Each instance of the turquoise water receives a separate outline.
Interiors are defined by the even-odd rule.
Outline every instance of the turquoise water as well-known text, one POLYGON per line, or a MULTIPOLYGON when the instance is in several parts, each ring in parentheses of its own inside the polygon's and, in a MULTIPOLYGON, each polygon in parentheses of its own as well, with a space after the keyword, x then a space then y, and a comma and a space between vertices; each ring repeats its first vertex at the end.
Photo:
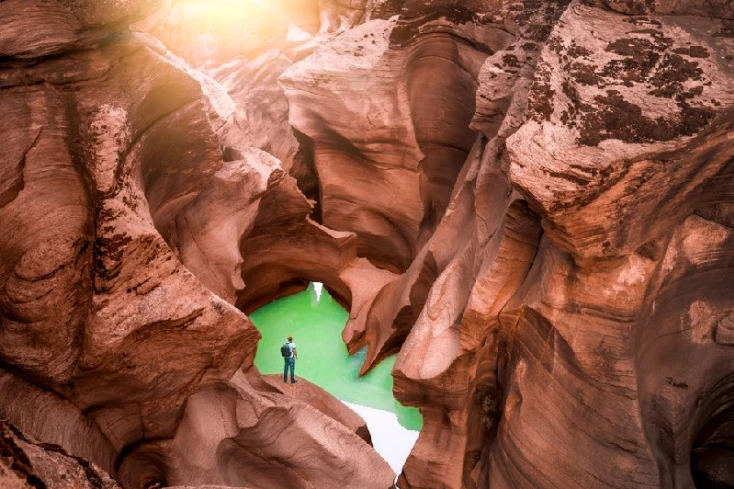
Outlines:
POLYGON ((283 360, 280 354, 280 347, 291 334, 297 347, 296 377, 302 377, 323 388, 339 399, 351 403, 392 412, 396 414, 401 425, 410 430, 421 430, 422 418, 417 408, 403 406, 392 396, 393 380, 391 373, 396 357, 391 355, 362 378, 358 374, 367 352, 363 349, 350 357, 340 335, 349 315, 324 289, 318 299, 313 282, 307 289, 299 293, 279 299, 257 310, 249 316, 262 334, 254 364, 264 374, 283 373, 283 360))

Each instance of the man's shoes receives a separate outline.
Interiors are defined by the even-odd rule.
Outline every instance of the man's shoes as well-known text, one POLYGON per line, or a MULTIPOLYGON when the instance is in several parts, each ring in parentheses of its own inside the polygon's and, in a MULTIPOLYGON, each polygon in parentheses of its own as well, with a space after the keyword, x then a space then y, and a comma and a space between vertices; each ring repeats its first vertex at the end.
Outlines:
POLYGON ((297 380, 292 380, 291 382, 292 384, 298 382, 297 380))

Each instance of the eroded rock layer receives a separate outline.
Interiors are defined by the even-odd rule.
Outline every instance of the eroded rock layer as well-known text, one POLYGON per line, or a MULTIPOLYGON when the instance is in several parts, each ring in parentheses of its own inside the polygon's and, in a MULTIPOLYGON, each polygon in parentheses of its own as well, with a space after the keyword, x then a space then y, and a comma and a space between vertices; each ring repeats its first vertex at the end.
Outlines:
POLYGON ((0 420, 0 484, 6 489, 34 489, 48 487, 65 487, 77 489, 120 489, 119 485, 105 472, 98 467, 79 457, 71 456, 61 446, 45 443, 41 443, 29 438, 12 425, 0 420))
POLYGON ((314 385, 284 386, 251 368, 260 335, 243 313, 319 280, 351 311, 342 337, 351 352, 368 347, 363 373, 395 352, 395 394, 401 402, 421 408, 425 426, 397 481, 400 489, 557 488, 734 488, 734 10, 730 1, 495 0, 283 1, 247 4, 219 1, 91 2, 8 0, 0 3, 0 128, 4 143, 0 156, 0 411, 10 424, 1 424, 0 481, 10 487, 38 487, 35 473, 49 488, 69 473, 74 487, 116 487, 105 471, 127 489, 175 486, 386 489, 396 476, 372 448, 362 419, 314 385))
POLYGON ((223 142, 234 126, 236 106, 222 86, 193 68, 147 33, 128 32, 126 25, 147 13, 132 3, 118 2, 104 11, 112 20, 96 21, 93 38, 75 26, 79 39, 68 40, 61 31, 42 24, 96 15, 91 5, 68 6, 51 2, 2 2, 3 36, 12 34, 14 43, 2 47, 2 130, 6 144, 0 156, 0 226, 0 282, 0 412, 25 433, 99 465, 127 487, 216 483, 246 487, 337 487, 337 481, 355 479, 366 487, 387 488, 395 475, 365 441, 370 437, 353 417, 333 409, 340 405, 322 390, 310 404, 284 394, 274 399, 266 382, 244 390, 227 383, 251 367, 260 334, 234 304, 245 287, 242 252, 243 239, 263 220, 274 219, 276 229, 298 219, 306 229, 311 205, 274 157, 250 146, 224 154, 223 142), (209 410, 227 389, 222 400, 233 414, 230 431, 205 431, 194 411, 200 398, 209 410), (213 458, 210 470, 182 471, 198 455, 175 443, 183 437, 213 458), (267 196, 274 194, 302 203, 307 212, 276 212, 284 204, 267 196), (294 436, 282 437, 280 450, 271 444, 277 428, 294 430, 294 436), (19 4, 33 11, 38 29, 24 28, 30 19, 19 14, 19 4), (229 446, 230 457, 207 452, 218 445, 229 446), (17 51, 15 45, 46 46, 38 51, 17 51), (171 450, 153 451, 160 440, 167 440, 171 450), (237 435, 251 448, 235 449, 237 435), (256 407, 245 419, 235 411, 256 407), (331 460, 332 468, 323 470, 323 460, 331 460), (292 417, 302 412, 298 428, 292 417), (275 452, 261 451, 269 443, 275 452), (157 454, 141 459, 140 452, 157 454))

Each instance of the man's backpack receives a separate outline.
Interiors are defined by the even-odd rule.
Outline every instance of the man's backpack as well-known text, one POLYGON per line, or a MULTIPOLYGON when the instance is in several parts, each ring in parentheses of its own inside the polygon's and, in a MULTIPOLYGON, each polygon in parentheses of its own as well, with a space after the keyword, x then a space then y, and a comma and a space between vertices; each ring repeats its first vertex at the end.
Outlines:
POLYGON ((289 344, 290 343, 285 343, 280 347, 282 357, 287 358, 291 357, 291 350, 289 344))

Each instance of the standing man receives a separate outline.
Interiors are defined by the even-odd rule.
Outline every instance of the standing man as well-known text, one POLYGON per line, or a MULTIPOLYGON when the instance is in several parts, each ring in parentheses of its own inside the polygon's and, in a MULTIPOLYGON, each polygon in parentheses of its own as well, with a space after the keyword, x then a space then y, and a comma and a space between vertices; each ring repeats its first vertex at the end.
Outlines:
POLYGON ((295 362, 297 358, 297 352, 295 343, 293 343, 293 337, 289 335, 287 339, 288 340, 286 344, 284 344, 283 349, 287 347, 288 351, 284 355, 284 382, 287 382, 288 371, 290 371, 290 375, 291 383, 296 383, 297 381, 294 375, 295 366, 295 362))

